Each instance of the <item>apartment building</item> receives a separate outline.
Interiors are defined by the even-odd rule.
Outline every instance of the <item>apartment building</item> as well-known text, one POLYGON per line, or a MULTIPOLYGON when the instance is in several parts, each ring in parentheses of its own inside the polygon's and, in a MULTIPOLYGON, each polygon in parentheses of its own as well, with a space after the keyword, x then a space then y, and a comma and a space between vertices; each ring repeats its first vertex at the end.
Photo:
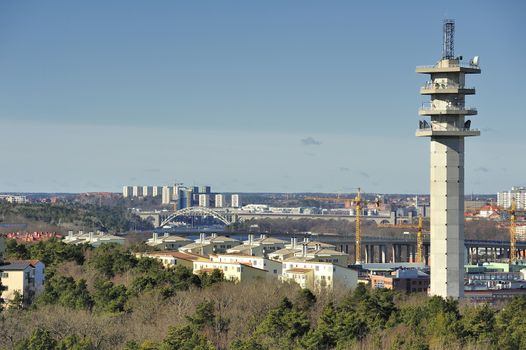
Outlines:
POLYGON ((372 288, 383 288, 406 292, 420 292, 427 293, 429 287, 430 279, 429 275, 417 269, 399 269, 394 271, 389 275, 370 275, 372 288))
POLYGON ((159 237, 159 234, 155 231, 152 236, 146 243, 147 245, 163 250, 176 250, 194 242, 190 239, 183 237, 172 235, 168 233, 164 233, 164 235, 159 237))
POLYGON ((164 251, 158 252, 137 253, 136 257, 141 258, 145 257, 160 260, 164 267, 168 268, 178 266, 183 266, 193 270, 193 263, 196 261, 203 261, 205 262, 210 260, 201 256, 175 251, 164 251))
POLYGON ((225 207, 226 203, 225 195, 223 194, 215 194, 215 203, 214 203, 216 208, 221 208, 225 207))
POLYGON ((231 197, 231 207, 234 208, 240 208, 242 206, 241 199, 239 195, 240 194, 232 194, 231 197))
POLYGON ((107 244, 112 243, 123 245, 126 238, 101 232, 96 233, 92 232, 84 233, 83 231, 79 231, 76 235, 73 231, 69 231, 67 236, 61 240, 66 244, 88 244, 93 247, 97 247, 103 244, 107 244))
POLYGON ((516 186, 512 187, 510 191, 497 192, 497 205, 501 208, 507 209, 511 207, 512 200, 515 200, 516 204, 516 209, 521 210, 526 209, 526 187, 520 187, 516 186))
POLYGON ((195 261, 193 264, 193 268, 194 274, 211 273, 215 270, 221 270, 225 279, 239 283, 244 281, 267 278, 267 271, 245 264, 238 262, 216 262, 209 260, 207 261, 195 261))
POLYGON ((179 248, 180 251, 204 256, 208 256, 214 253, 224 253, 229 249, 242 243, 236 239, 224 236, 219 236, 215 233, 208 237, 207 237, 205 233, 201 233, 199 238, 195 242, 179 248))
POLYGON ((4 290, 1 295, 6 303, 14 299, 18 292, 21 295, 25 304, 30 304, 36 296, 37 296, 43 291, 44 285, 44 264, 38 260, 15 260, 6 262, 0 266, 0 277, 4 290))
POLYGON ((254 238, 253 234, 248 234, 248 240, 244 241, 243 244, 239 245, 227 250, 227 253, 235 253, 254 256, 263 256, 267 257, 269 254, 282 249, 285 247, 286 241, 277 238, 269 237, 263 234, 260 235, 259 238, 254 238))
POLYGON ((356 288, 358 281, 358 272, 348 268, 331 263, 325 262, 309 261, 303 258, 291 258, 283 261, 283 267, 282 280, 294 282, 298 284, 303 288, 307 288, 314 291, 331 290, 336 287, 351 288, 356 288))
POLYGON ((230 254, 216 254, 210 256, 210 260, 213 262, 240 263, 254 267, 263 270, 267 271, 266 278, 277 278, 282 275, 282 264, 281 262, 268 259, 261 256, 253 256, 238 254, 230 254))

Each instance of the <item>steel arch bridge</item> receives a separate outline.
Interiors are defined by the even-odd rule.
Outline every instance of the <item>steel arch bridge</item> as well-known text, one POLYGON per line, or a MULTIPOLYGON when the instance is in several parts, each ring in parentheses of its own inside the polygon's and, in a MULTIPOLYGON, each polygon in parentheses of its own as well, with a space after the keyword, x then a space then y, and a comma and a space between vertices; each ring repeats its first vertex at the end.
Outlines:
POLYGON ((189 208, 184 208, 176 211, 169 216, 161 222, 160 227, 162 227, 167 224, 171 222, 178 217, 187 216, 211 216, 220 221, 226 225, 230 225, 231 223, 228 218, 224 216, 218 212, 209 208, 203 207, 187 207, 189 208))

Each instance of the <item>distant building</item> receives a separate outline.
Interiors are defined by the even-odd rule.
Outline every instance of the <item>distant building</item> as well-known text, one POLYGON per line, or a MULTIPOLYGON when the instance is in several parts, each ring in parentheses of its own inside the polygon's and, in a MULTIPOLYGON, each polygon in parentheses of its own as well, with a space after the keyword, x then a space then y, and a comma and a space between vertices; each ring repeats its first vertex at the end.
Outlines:
POLYGON ((383 288, 406 292, 413 292, 411 293, 420 292, 427 293, 430 281, 430 276, 424 272, 417 269, 399 269, 388 275, 370 275, 372 288, 383 288))
POLYGON ((177 250, 180 248, 192 243, 193 241, 187 238, 182 237, 178 236, 172 236, 168 234, 170 233, 165 233, 164 236, 159 237, 157 232, 153 232, 153 237, 149 239, 146 243, 148 245, 163 250, 177 250))
POLYGON ((199 188, 199 192, 197 193, 202 194, 210 194, 211 192, 211 186, 200 186, 199 188))
POLYGON ((501 208, 507 209, 511 207, 512 199, 515 199, 516 205, 516 210, 522 210, 526 209, 526 187, 512 187, 510 191, 497 192, 497 205, 501 208))
POLYGON ((248 234, 248 240, 243 242, 243 244, 235 246, 227 250, 227 253, 238 254, 242 254, 250 256, 257 256, 266 257, 270 254, 274 252, 282 249, 285 247, 286 241, 276 238, 271 237, 267 237, 263 233, 259 238, 255 239, 253 234, 248 234))
POLYGON ((133 187, 131 186, 123 186, 122 194, 124 198, 128 198, 132 196, 133 194, 133 187))
POLYGON ((29 203, 29 199, 25 196, 15 195, 0 195, 0 200, 3 200, 10 203, 29 203))
POLYGON ((231 207, 233 208, 237 208, 241 207, 242 204, 241 201, 239 194, 232 194, 231 199, 231 207))
POLYGON ((465 265, 465 279, 464 283, 467 296, 478 299, 510 297, 517 294, 526 294, 526 282, 525 278, 526 266, 526 262, 519 261, 513 264, 492 262, 475 265, 465 265))
POLYGON ((311 241, 307 239, 301 242, 297 242, 297 238, 293 237, 290 244, 287 244, 284 248, 268 253, 268 257, 273 260, 282 261, 292 258, 302 258, 314 261, 327 261, 331 258, 331 262, 335 262, 342 265, 347 265, 343 262, 349 259, 348 255, 344 253, 336 251, 336 247, 331 244, 315 241, 311 241))
POLYGON ((173 188, 170 186, 163 186, 162 189, 162 197, 161 202, 163 205, 167 205, 171 203, 172 199, 172 194, 173 188))
POLYGON ((162 187, 160 186, 152 186, 152 195, 153 197, 157 197, 162 195, 162 187))
POLYGON ((153 195, 153 187, 151 186, 143 186, 142 189, 142 196, 145 197, 152 197, 153 195))
POLYGON ((217 236, 215 233, 208 237, 207 238, 205 233, 201 233, 199 238, 195 242, 182 247, 178 250, 189 253, 196 254, 203 256, 208 256, 214 253, 224 253, 229 249, 242 243, 236 239, 224 236, 217 236))
POLYGON ((215 207, 217 208, 221 208, 225 207, 226 202, 224 194, 216 194, 215 197, 215 207))
POLYGON ((135 256, 140 257, 145 257, 160 260, 164 267, 174 267, 180 265, 188 268, 193 271, 193 261, 210 261, 205 258, 200 256, 177 251, 163 251, 161 252, 155 252, 139 253, 135 256))
POLYGON ((195 188, 193 189, 189 188, 184 190, 184 200, 182 204, 182 208, 186 208, 191 207, 193 206, 194 202, 193 196, 195 192, 195 188))
POLYGON ((202 207, 209 207, 210 205, 210 195, 208 194, 199 194, 199 206, 202 207))
POLYGON ((79 231, 76 235, 73 231, 69 231, 67 236, 61 240, 66 244, 76 244, 74 245, 83 244, 88 244, 94 247, 97 247, 103 244, 113 243, 122 245, 125 241, 124 237, 117 236, 105 233, 100 232, 96 234, 93 232, 84 233, 83 231, 79 231))
POLYGON ((133 197, 142 197, 143 193, 142 195, 143 187, 141 186, 133 186, 132 189, 132 193, 133 197))

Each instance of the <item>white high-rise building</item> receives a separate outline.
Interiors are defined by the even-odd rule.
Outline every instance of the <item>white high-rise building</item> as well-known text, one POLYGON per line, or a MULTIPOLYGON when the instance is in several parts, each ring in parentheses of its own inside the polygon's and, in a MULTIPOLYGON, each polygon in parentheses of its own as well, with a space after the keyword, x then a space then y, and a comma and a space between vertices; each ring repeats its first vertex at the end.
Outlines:
POLYGON ((170 204, 172 200, 172 196, 173 188, 170 186, 163 186, 162 189, 162 197, 161 201, 163 205, 165 205, 170 204))
POLYGON ((210 195, 208 194, 199 194, 199 206, 202 207, 209 207, 210 205, 210 195))
POLYGON ((145 197, 151 197, 153 192, 153 187, 151 186, 143 186, 142 192, 142 196, 145 197))
POLYGON ((237 208, 241 207, 241 200, 239 194, 232 194, 231 199, 231 207, 233 208, 237 208))
POLYGON ((512 187, 510 191, 497 192, 497 205, 501 208, 508 209, 511 207, 512 199, 515 199, 516 207, 517 210, 522 210, 526 209, 526 187, 512 187))
POLYGON ((225 196, 224 194, 216 194, 215 197, 215 207, 218 208, 222 208, 224 207, 226 203, 225 196))
POLYGON ((157 197, 162 195, 162 187, 160 186, 153 186, 152 189, 152 195, 153 197, 157 197))
POLYGON ((132 189, 132 193, 133 197, 142 197, 143 186, 133 186, 132 189))
POLYGON ((431 214, 430 235, 431 239, 430 246, 431 276, 430 293, 437 296, 459 298, 464 295, 464 257, 465 253, 464 232, 464 138, 470 136, 479 136, 481 131, 471 128, 471 121, 464 117, 477 115, 477 109, 465 107, 465 96, 475 94, 475 88, 465 86, 466 74, 479 74, 481 71, 476 57, 468 64, 461 63, 461 58, 454 55, 454 20, 445 20, 443 26, 443 56, 434 66, 417 67, 416 72, 430 75, 430 80, 420 89, 420 93, 431 97, 431 103, 419 110, 419 115, 430 119, 421 120, 415 136, 431 138, 430 156, 430 206, 431 214))
POLYGON ((124 198, 127 198, 132 196, 133 192, 133 187, 131 186, 123 186, 123 188, 122 193, 124 198))

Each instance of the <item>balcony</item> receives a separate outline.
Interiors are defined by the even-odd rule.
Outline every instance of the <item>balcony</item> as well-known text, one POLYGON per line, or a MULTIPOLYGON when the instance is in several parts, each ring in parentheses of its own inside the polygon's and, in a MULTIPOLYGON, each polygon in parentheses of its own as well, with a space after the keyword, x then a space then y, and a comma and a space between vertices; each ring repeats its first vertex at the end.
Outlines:
POLYGON ((434 65, 422 66, 418 66, 415 72, 424 74, 441 73, 457 73, 461 72, 467 74, 478 74, 482 71, 479 66, 470 63, 462 62, 458 60, 443 60, 434 65))
POLYGON ((420 128, 416 130, 416 136, 419 137, 446 136, 444 137, 459 137, 480 136, 480 130, 471 128, 458 128, 450 126, 446 127, 442 127, 438 125, 431 124, 431 125, 427 124, 420 128))
POLYGON ((429 82, 427 82, 425 86, 421 87, 420 94, 424 95, 443 94, 456 94, 471 95, 475 94, 475 87, 467 87, 456 84, 448 83, 444 84, 429 82))
POLYGON ((477 109, 473 107, 458 106, 450 105, 442 107, 434 106, 430 104, 423 104, 421 108, 420 108, 418 112, 420 116, 427 116, 450 115, 477 115, 477 109))

